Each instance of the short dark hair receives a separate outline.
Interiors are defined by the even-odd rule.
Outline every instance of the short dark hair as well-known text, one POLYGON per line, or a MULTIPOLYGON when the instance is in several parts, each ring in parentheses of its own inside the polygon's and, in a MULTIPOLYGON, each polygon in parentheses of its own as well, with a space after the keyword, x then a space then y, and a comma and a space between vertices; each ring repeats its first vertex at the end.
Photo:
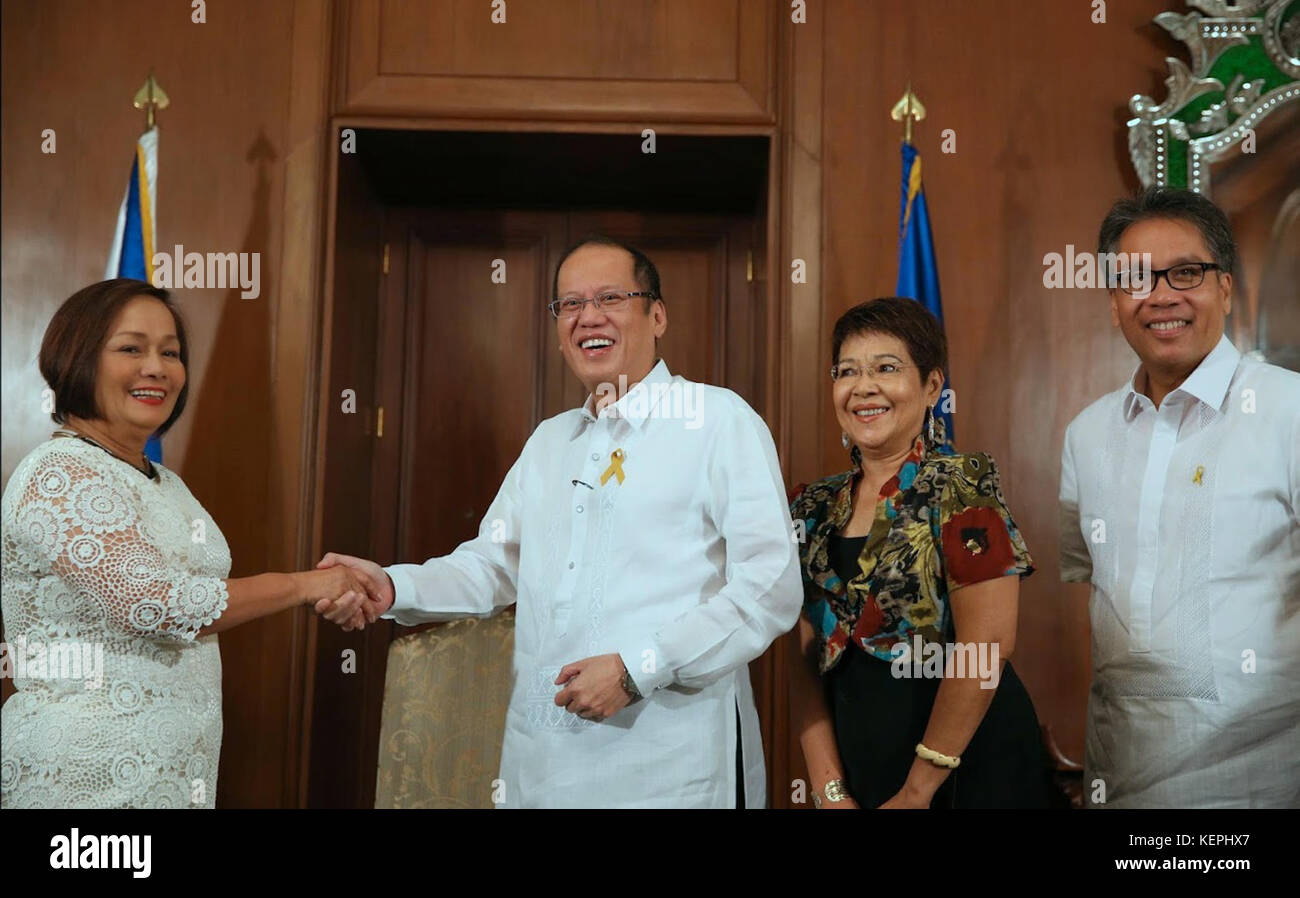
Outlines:
MULTIPOLYGON (((101 352, 109 336, 108 331, 121 309, 133 298, 144 296, 155 298, 165 305, 174 319, 181 361, 188 371, 189 347, 183 319, 167 291, 136 279, 118 278, 99 282, 81 289, 68 298, 55 313, 45 332, 39 354, 39 371, 54 393, 54 410, 51 416, 56 423, 65 424, 69 415, 89 420, 103 418, 96 404, 96 382, 101 352)), ((165 433, 180 416, 185 407, 189 386, 188 377, 169 417, 157 431, 158 436, 165 433)))
POLYGON ((641 291, 652 294, 644 300, 647 312, 654 300, 662 301, 660 278, 656 265, 639 249, 602 233, 592 232, 585 235, 566 249, 559 258, 554 271, 551 300, 558 299, 558 276, 560 269, 569 256, 582 247, 590 245, 611 247, 624 250, 632 256, 634 262, 633 269, 634 277, 641 291))
POLYGON ((935 316, 918 301, 900 297, 884 297, 866 301, 848 310, 835 323, 832 339, 832 359, 838 364, 843 343, 852 336, 869 333, 889 334, 904 342, 915 365, 922 383, 935 370, 946 375, 948 360, 947 341, 942 328, 935 316))
POLYGON ((1189 222, 1198 228, 1214 261, 1222 272, 1231 274, 1235 271, 1237 251, 1230 224, 1224 212, 1208 198, 1187 189, 1160 186, 1147 189, 1134 197, 1122 199, 1113 204, 1100 226, 1098 238, 1099 255, 1103 256, 1114 253, 1122 235, 1132 224, 1151 219, 1173 219, 1189 222))

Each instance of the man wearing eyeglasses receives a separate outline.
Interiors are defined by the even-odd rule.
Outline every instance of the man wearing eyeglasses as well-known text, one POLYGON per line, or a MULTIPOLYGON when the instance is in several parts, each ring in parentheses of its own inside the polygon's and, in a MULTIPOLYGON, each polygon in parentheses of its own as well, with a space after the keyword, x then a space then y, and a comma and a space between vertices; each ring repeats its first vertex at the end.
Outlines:
POLYGON ((1157 188, 1113 206, 1099 230, 1100 253, 1131 260, 1150 254, 1150 272, 1117 271, 1110 290, 1110 316, 1140 360, 1131 382, 1087 407, 1066 429, 1060 490, 1062 579, 1091 582, 1092 680, 1088 707, 1084 792, 1093 807, 1300 807, 1300 510, 1300 374, 1244 357, 1224 335, 1225 317, 1230 312, 1236 251, 1228 219, 1209 199, 1185 190, 1157 188))
POLYGON ((494 801, 498 807, 765 807, 764 754, 746 665, 795 624, 802 602, 801 579, 783 483, 771 435, 761 418, 734 392, 674 377, 655 351, 668 322, 656 267, 640 252, 606 237, 593 235, 566 252, 557 267, 549 309, 563 358, 590 393, 585 405, 545 421, 533 432, 484 518, 478 535, 445 557, 387 567, 347 556, 328 554, 320 565, 350 564, 366 582, 374 600, 368 608, 323 602, 317 609, 351 629, 380 614, 404 624, 488 615, 516 603, 514 680, 494 801), (686 391, 696 395, 692 403, 669 402, 686 391))

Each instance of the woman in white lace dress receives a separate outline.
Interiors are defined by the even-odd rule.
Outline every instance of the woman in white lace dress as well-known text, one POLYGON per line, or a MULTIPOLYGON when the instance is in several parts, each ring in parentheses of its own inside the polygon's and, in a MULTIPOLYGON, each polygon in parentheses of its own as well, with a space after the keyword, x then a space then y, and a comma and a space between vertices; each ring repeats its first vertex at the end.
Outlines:
POLYGON ((221 662, 215 633, 261 616, 303 604, 355 594, 361 587, 345 568, 229 579, 230 553, 222 532, 176 474, 144 457, 146 439, 169 428, 185 407, 188 348, 182 321, 167 293, 139 281, 120 279, 89 286, 66 301, 51 321, 40 352, 40 370, 54 392, 54 418, 63 427, 19 463, 3 493, 3 617, 8 655, 17 690, 0 712, 0 805, 11 807, 213 807, 221 736, 221 662))

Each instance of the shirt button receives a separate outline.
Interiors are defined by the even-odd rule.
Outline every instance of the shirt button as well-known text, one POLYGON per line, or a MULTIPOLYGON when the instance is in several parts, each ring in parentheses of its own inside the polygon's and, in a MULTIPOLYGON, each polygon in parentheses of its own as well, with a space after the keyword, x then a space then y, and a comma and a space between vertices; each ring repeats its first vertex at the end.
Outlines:
POLYGON ((577 513, 581 513, 584 511, 584 507, 582 505, 578 505, 576 508, 577 513))
POLYGON ((598 453, 592 453, 591 458, 594 461, 598 461, 600 457, 598 453))
POLYGON ((574 562, 570 562, 568 565, 568 569, 573 569, 575 566, 574 562))

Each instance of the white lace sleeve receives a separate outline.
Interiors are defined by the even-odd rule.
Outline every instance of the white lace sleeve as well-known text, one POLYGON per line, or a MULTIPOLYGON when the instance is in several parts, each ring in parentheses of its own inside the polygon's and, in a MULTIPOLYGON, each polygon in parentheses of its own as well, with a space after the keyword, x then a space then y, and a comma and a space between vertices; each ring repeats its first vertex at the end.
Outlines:
POLYGON ((46 570, 65 581, 83 601, 98 602, 107 626, 134 636, 184 642, 192 641, 200 629, 224 613, 227 600, 226 583, 220 578, 196 575, 185 569, 183 547, 189 533, 151 533, 141 513, 141 493, 72 452, 51 451, 35 465, 14 509, 15 539, 19 554, 34 571, 46 570))

